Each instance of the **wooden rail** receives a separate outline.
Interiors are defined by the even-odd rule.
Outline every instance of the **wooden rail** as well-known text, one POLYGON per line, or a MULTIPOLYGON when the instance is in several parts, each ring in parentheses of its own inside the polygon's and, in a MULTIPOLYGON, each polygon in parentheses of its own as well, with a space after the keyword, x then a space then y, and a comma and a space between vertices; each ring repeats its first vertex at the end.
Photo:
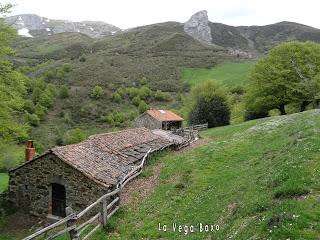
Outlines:
POLYGON ((162 147, 148 151, 143 158, 140 164, 132 169, 129 173, 125 175, 121 181, 119 182, 114 190, 104 195, 98 199, 93 203, 77 214, 73 212, 72 208, 67 207, 66 209, 67 217, 64 218, 53 224, 48 226, 25 238, 22 240, 31 240, 42 235, 47 233, 53 229, 60 228, 58 232, 51 234, 47 239, 54 239, 64 234, 68 233, 71 240, 84 240, 89 238, 94 232, 98 230, 101 226, 106 227, 108 221, 116 212, 119 209, 120 199, 119 193, 128 182, 142 173, 146 162, 152 153, 162 150, 173 144, 171 143, 162 147), (96 214, 87 220, 80 224, 80 220, 84 218, 85 215, 93 211, 99 211, 96 214), (86 233, 89 227, 94 225, 96 224, 92 230, 86 233), (62 226, 64 228, 61 230, 62 226), (80 236, 86 234, 82 237, 80 236))

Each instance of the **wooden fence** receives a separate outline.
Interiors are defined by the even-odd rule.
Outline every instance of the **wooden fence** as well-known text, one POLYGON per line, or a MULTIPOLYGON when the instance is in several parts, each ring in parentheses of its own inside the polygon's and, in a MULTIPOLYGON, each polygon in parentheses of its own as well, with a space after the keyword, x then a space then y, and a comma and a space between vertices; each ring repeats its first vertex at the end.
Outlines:
POLYGON ((193 130, 200 131, 208 128, 208 123, 204 123, 206 124, 192 125, 185 128, 183 129, 188 130, 193 130))
POLYGON ((143 158, 140 164, 135 167, 119 182, 114 190, 104 195, 97 200, 93 203, 77 214, 69 207, 66 208, 66 212, 67 216, 53 224, 46 227, 23 239, 26 240, 31 240, 44 235, 53 230, 57 230, 57 232, 51 234, 49 237, 45 236, 45 239, 49 240, 54 239, 64 234, 68 233, 71 240, 84 240, 89 238, 94 232, 98 230, 101 226, 106 227, 108 221, 116 212, 119 208, 120 200, 120 196, 119 194, 121 190, 128 182, 142 173, 144 167, 146 162, 150 157, 152 153, 162 150, 173 144, 171 143, 159 148, 148 151, 143 158), (89 220, 85 220, 84 216, 93 213, 91 212, 96 212, 96 214, 88 219, 89 220), (93 227, 89 232, 86 232, 90 226, 93 227), (82 219, 85 222, 81 222, 82 219))

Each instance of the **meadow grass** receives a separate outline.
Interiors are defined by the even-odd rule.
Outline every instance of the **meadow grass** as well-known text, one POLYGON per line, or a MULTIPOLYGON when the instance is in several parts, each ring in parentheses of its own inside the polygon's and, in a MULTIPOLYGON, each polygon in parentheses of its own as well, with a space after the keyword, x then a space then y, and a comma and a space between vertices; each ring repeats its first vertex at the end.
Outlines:
POLYGON ((101 230, 91 239, 169 239, 181 239, 185 237, 184 233, 177 233, 172 230, 172 223, 195 226, 195 232, 187 235, 188 239, 315 239, 320 235, 319 217, 320 213, 319 195, 320 161, 319 151, 320 139, 320 110, 315 110, 302 113, 269 118, 246 122, 241 124, 206 130, 202 135, 210 141, 204 145, 182 153, 170 152, 164 156, 158 158, 153 164, 163 164, 158 185, 153 193, 146 199, 141 201, 141 206, 137 208, 130 205, 121 209, 110 221, 107 230, 101 230), (208 224, 217 224, 221 230, 207 233, 199 233, 199 223, 208 224), (158 223, 167 224, 167 232, 158 231, 158 223))
POLYGON ((253 62, 247 62, 245 63, 223 63, 216 66, 210 69, 202 68, 187 68, 183 69, 182 73, 182 77, 183 81, 188 83, 192 86, 208 80, 214 79, 230 87, 241 86, 245 83, 254 64, 253 62))
POLYGON ((6 190, 7 190, 8 184, 8 174, 6 173, 0 173, 0 193, 6 190))

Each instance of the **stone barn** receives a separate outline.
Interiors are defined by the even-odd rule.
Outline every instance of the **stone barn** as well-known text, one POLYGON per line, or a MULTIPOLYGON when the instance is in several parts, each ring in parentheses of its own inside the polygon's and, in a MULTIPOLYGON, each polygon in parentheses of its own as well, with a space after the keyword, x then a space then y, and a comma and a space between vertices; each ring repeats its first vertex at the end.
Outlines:
POLYGON ((155 133, 148 129, 144 128, 136 128, 112 133, 93 135, 86 140, 77 144, 55 147, 49 150, 40 156, 33 158, 34 149, 31 142, 28 143, 26 150, 26 162, 22 165, 10 171, 9 190, 9 201, 16 207, 37 216, 61 217, 65 216, 65 207, 71 207, 77 211, 81 210, 109 191, 113 190, 118 182, 142 159, 149 149, 155 149, 169 145, 174 144, 170 139, 155 133))
POLYGON ((134 127, 144 127, 150 129, 172 130, 181 128, 182 124, 182 123, 184 119, 171 111, 167 110, 157 110, 151 109, 138 116, 133 122, 134 127))

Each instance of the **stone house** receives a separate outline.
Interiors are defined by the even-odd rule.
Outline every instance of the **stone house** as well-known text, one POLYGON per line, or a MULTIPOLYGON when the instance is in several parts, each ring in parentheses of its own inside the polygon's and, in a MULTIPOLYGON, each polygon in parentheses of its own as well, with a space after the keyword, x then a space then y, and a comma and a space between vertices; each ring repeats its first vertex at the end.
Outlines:
POLYGON ((184 119, 171 111, 167 110, 157 110, 151 109, 138 116, 137 118, 133 120, 133 126, 138 127, 144 127, 150 129, 172 130, 181 128, 184 119))
POLYGON ((14 169, 9 172, 9 200, 13 206, 17 208, 38 216, 65 216, 65 207, 71 207, 77 211, 81 210, 104 194, 114 189, 119 181, 141 160, 148 150, 174 144, 170 139, 144 128, 137 128, 111 133, 93 135, 86 140, 77 144, 55 147, 49 150, 40 156, 33 158, 34 149, 31 142, 28 143, 26 150, 26 162, 22 165, 14 169))

